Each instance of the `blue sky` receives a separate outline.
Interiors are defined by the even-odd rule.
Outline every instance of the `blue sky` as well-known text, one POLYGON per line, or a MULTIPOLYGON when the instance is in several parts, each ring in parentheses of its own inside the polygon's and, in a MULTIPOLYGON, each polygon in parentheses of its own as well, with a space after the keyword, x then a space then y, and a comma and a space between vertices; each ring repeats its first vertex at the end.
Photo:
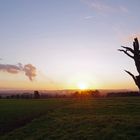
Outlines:
POLYGON ((140 8, 139 10, 140 0, 119 0, 115 1, 111 0, 0 0, 0 52, 1 64, 15 64, 19 63, 26 64, 30 63, 37 67, 37 74, 35 81, 31 82, 22 74, 14 75, 3 72, 0 72, 0 82, 5 81, 1 88, 32 88, 36 87, 42 89, 53 89, 76 88, 79 81, 80 82, 84 82, 88 84, 90 88, 127 88, 136 89, 132 79, 122 70, 127 69, 137 75, 133 61, 123 54, 122 54, 116 50, 122 45, 132 45, 133 37, 140 36, 140 17, 139 19, 140 8))

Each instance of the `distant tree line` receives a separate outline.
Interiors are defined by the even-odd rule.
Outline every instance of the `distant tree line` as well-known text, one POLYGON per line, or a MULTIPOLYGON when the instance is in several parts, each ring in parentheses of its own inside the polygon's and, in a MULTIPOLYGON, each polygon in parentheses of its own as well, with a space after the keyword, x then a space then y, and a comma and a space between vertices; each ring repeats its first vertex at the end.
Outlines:
POLYGON ((107 92, 106 97, 125 97, 136 96, 140 96, 140 93, 138 92, 119 92, 115 93, 111 92, 112 93, 108 93, 107 92))
POLYGON ((45 94, 45 93, 43 94, 36 90, 37 91, 33 91, 35 92, 31 94, 31 93, 14 94, 12 94, 10 96, 10 94, 4 97, 0 96, 0 100, 1 98, 10 99, 39 99, 54 98, 64 98, 71 97, 69 98, 78 97, 100 97, 101 95, 99 91, 97 90, 91 90, 77 91, 73 93, 67 94, 50 94, 52 93, 48 94, 50 93, 45 94))
POLYGON ((4 98, 9 99, 33 99, 31 98, 39 99, 40 97, 40 93, 38 91, 34 91, 34 93, 33 94, 29 93, 25 92, 27 93, 17 94, 11 94, 10 96, 10 94, 6 96, 3 97, 1 96, 0 95, 0 99, 4 98))
POLYGON ((84 90, 82 91, 77 91, 74 93, 69 96, 71 97, 99 97, 104 96, 98 91, 100 90, 84 90))
POLYGON ((4 97, 0 96, 0 99, 4 99, 2 98, 7 99, 41 99, 56 98, 79 98, 92 97, 90 98, 94 97, 92 98, 108 97, 123 97, 136 96, 140 96, 140 93, 131 91, 129 92, 111 92, 104 94, 100 93, 100 91, 98 90, 84 90, 82 91, 77 91, 73 93, 66 95, 68 94, 50 94, 52 93, 42 94, 38 92, 40 91, 34 91, 34 93, 32 94, 30 93, 16 94, 9 95, 4 97))

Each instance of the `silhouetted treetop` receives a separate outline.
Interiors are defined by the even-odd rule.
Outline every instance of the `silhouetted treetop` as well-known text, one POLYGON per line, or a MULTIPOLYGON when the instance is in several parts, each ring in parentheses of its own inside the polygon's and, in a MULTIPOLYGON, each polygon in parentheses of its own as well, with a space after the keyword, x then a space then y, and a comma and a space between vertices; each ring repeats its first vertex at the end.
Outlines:
POLYGON ((133 49, 129 47, 122 46, 121 45, 122 49, 117 49, 122 52, 134 60, 136 68, 139 74, 138 76, 134 76, 132 73, 127 70, 124 71, 127 72, 133 79, 135 83, 139 89, 140 91, 140 56, 139 43, 137 38, 134 38, 133 45, 133 49))

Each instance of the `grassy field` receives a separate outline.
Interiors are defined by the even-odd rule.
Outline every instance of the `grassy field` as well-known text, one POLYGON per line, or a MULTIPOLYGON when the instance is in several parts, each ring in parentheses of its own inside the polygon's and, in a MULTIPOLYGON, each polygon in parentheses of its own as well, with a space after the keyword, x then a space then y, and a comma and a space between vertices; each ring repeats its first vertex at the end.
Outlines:
POLYGON ((4 100, 0 100, 0 140, 140 140, 140 97, 116 97, 112 98, 92 98, 58 99, 34 100, 21 100, 23 99, 15 100, 10 100, 6 99, 4 100))

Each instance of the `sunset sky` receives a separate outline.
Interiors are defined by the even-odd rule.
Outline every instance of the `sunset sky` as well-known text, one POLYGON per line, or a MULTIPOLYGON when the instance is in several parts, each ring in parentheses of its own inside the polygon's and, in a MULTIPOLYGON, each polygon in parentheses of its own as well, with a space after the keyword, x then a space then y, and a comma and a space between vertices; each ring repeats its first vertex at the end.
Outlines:
POLYGON ((87 85, 87 88, 98 89, 138 89, 129 75, 124 72, 124 68, 136 75, 138 74, 135 68, 133 60, 132 60, 122 53, 116 50, 122 45, 132 46, 133 37, 140 37, 140 0, 59 0, 0 0, 0 62, 1 66, 10 65, 16 65, 21 62, 23 65, 30 64, 36 67, 36 76, 34 76, 32 81, 26 76, 24 71, 12 73, 0 69, 0 89, 77 89, 79 84, 87 85))

